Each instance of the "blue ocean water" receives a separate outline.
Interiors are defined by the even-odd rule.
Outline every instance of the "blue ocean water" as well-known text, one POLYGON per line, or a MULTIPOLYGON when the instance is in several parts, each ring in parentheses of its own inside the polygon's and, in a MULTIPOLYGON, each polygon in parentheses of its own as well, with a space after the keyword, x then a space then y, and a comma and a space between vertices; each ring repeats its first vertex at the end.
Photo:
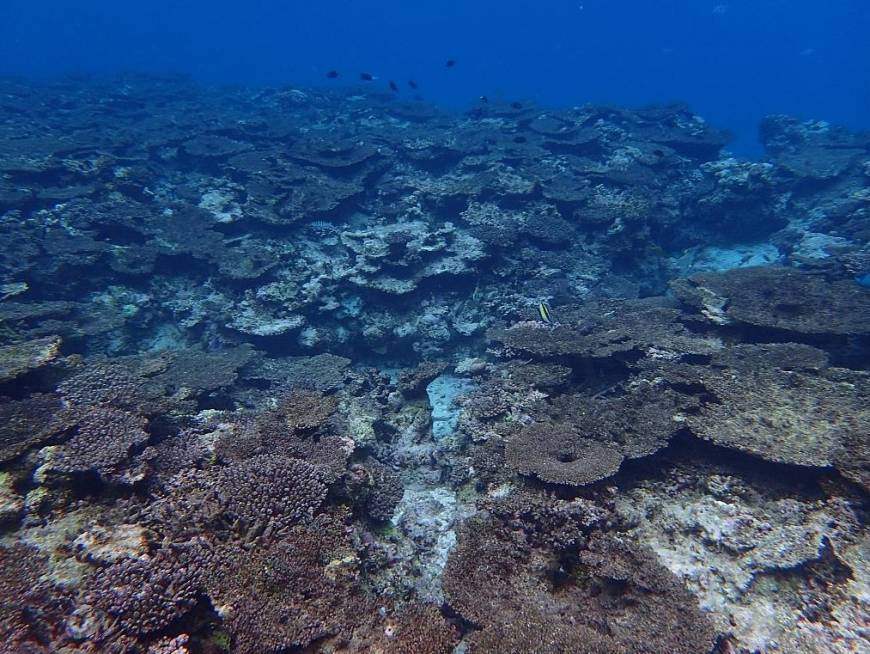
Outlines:
POLYGON ((563 106, 590 102, 629 105, 683 101, 713 124, 731 129, 737 137, 731 149, 744 154, 758 153, 757 125, 764 114, 781 113, 829 121, 857 129, 870 127, 870 5, 864 0, 543 0, 444 0, 432 2, 330 0, 314 3, 255 0, 247 2, 153 0, 144 4, 111 0, 5 0, 0 7, 0 74, 49 76, 64 73, 107 73, 128 70, 185 73, 203 81, 220 83, 314 85, 325 84, 325 73, 333 68, 344 73, 337 83, 352 84, 363 69, 385 81, 415 79, 424 98, 449 106, 464 107, 480 96, 528 99, 545 106, 563 106), (454 69, 444 68, 448 57, 458 62, 454 69))

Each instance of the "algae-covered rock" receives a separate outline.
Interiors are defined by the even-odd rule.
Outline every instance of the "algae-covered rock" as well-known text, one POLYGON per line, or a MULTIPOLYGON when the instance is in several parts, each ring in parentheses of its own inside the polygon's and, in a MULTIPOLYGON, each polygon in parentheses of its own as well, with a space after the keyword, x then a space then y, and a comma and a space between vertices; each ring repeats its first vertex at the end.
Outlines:
POLYGON ((13 477, 8 473, 0 472, 0 524, 17 519, 24 510, 24 498, 15 491, 13 477))
POLYGON ((860 642, 862 594, 866 591, 866 539, 854 506, 844 497, 819 498, 812 487, 801 486, 777 470, 717 463, 703 469, 678 461, 661 466, 656 477, 636 482, 615 497, 616 511, 629 527, 629 533, 649 545, 663 565, 684 581, 719 629, 730 634, 736 650, 761 651, 771 648, 799 652, 850 652, 860 642), (836 620, 809 619, 822 614, 839 616, 836 620))
POLYGON ((696 411, 684 415, 686 425, 697 435, 721 445, 738 449, 775 462, 817 467, 851 467, 857 475, 856 463, 866 457, 866 434, 870 432, 870 378, 865 374, 825 367, 823 354, 809 346, 772 345, 735 347, 739 354, 726 352, 710 369, 695 368, 695 382, 703 385, 709 395, 696 411))
POLYGON ((0 347, 0 382, 9 381, 25 373, 39 368, 56 359, 60 353, 61 338, 57 336, 46 336, 46 337, 0 347))
POLYGON ((672 284, 675 293, 684 302, 696 308, 710 321, 716 324, 744 324, 805 334, 863 335, 870 334, 870 290, 863 288, 852 280, 829 280, 820 275, 780 266, 741 268, 718 273, 702 273, 687 279, 675 280, 672 284))

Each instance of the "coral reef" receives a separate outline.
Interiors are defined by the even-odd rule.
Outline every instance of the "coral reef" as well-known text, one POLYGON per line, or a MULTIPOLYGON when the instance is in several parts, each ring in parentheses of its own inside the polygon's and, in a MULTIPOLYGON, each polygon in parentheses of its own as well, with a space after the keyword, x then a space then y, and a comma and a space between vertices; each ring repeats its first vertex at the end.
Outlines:
POLYGON ((739 352, 724 362, 714 356, 711 368, 701 371, 696 381, 710 395, 694 414, 686 415, 686 424, 695 434, 721 445, 744 450, 776 462, 810 466, 833 466, 852 457, 866 455, 866 447, 849 440, 850 435, 869 432, 870 416, 866 408, 870 388, 867 375, 817 364, 815 369, 802 370, 800 355, 824 360, 824 352, 779 344, 770 346, 738 346, 739 352))
POLYGON ((521 473, 533 475, 548 482, 572 485, 583 485, 612 476, 626 459, 648 456, 665 447, 681 425, 674 419, 680 409, 689 402, 665 388, 659 388, 643 379, 627 386, 625 395, 615 398, 595 399, 566 395, 554 399, 550 419, 525 426, 507 442, 505 452, 507 464, 521 473))
POLYGON ((202 654, 531 652, 720 654, 858 652, 867 643, 870 350, 870 138, 825 123, 772 115, 761 126, 765 157, 751 162, 722 151, 728 137, 683 106, 538 108, 531 103, 491 101, 463 114, 360 90, 208 88, 183 79, 126 75, 114 79, 0 80, 0 651, 12 653, 202 654))
POLYGON ((58 357, 61 340, 57 337, 49 336, 29 341, 7 345, 0 347, 0 382, 7 382, 20 375, 43 366, 58 357))
POLYGON ((452 607, 481 629, 470 636, 470 649, 475 652, 520 651, 530 647, 534 651, 627 652, 664 651, 692 653, 711 651, 715 640, 715 629, 696 607, 694 597, 655 558, 653 554, 624 539, 583 528, 575 536, 579 545, 560 552, 530 542, 529 534, 513 532, 508 525, 474 520, 469 522, 449 560, 445 575, 447 598, 452 607))
POLYGON ((106 481, 116 476, 128 461, 135 448, 140 448, 148 441, 148 435, 145 429, 147 419, 128 412, 103 406, 91 408, 75 420, 75 433, 61 445, 54 448, 47 448, 46 459, 40 474, 60 473, 69 474, 93 471, 106 481))
POLYGON ((708 320, 721 324, 739 323, 791 332, 796 336, 819 334, 846 335, 867 335, 870 323, 870 294, 850 280, 832 280, 806 272, 773 266, 744 268, 718 273, 703 273, 688 279, 673 281, 673 288, 681 300, 698 308, 708 320))
POLYGON ((197 577, 203 570, 200 553, 195 551, 198 545, 194 543, 184 548, 174 547, 169 551, 160 549, 145 559, 122 559, 98 571, 93 577, 88 591, 90 604, 116 618, 118 627, 129 635, 146 635, 163 629, 193 608, 197 599, 197 592, 201 585, 197 577))

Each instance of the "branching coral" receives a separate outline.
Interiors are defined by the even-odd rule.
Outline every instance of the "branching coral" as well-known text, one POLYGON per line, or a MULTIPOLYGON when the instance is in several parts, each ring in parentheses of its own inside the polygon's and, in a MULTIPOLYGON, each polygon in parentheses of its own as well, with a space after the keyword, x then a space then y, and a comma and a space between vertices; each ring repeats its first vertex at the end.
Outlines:
POLYGON ((405 609, 385 627, 386 644, 384 650, 385 654, 450 654, 457 642, 457 630, 446 621, 439 610, 433 606, 416 605, 405 609))
POLYGON ((75 419, 76 430, 73 436, 49 455, 47 466, 50 471, 69 474, 74 473, 95 472, 104 480, 116 479, 129 460, 135 448, 141 447, 149 439, 145 427, 147 422, 145 418, 126 411, 101 406, 79 411, 75 419))
POLYGON ((98 608, 113 617, 123 632, 129 635, 145 635, 160 631, 192 609, 195 604, 202 585, 202 575, 208 567, 209 550, 199 541, 160 549, 145 559, 122 559, 96 572, 88 590, 89 601, 98 608))
POLYGON ((0 549, 0 652, 11 654, 24 651, 28 641, 38 642, 36 637, 40 629, 44 628, 43 619, 49 617, 45 615, 52 603, 59 604, 60 594, 53 590, 45 580, 47 565, 45 558, 32 548, 18 545, 10 547, 3 545, 0 549))
POLYGON ((303 648, 320 639, 335 634, 349 634, 355 625, 366 620, 373 608, 355 585, 358 561, 348 542, 342 514, 321 514, 312 524, 295 526, 281 539, 251 552, 241 551, 232 546, 221 551, 218 566, 207 582, 207 593, 224 618, 226 627, 233 637, 234 650, 242 654, 257 654, 283 651, 289 648, 303 648))
POLYGON ((270 454, 254 456, 243 462, 227 466, 221 470, 215 483, 215 492, 227 519, 245 529, 261 530, 267 528, 280 529, 311 519, 326 497, 326 487, 316 467, 303 461, 270 454))

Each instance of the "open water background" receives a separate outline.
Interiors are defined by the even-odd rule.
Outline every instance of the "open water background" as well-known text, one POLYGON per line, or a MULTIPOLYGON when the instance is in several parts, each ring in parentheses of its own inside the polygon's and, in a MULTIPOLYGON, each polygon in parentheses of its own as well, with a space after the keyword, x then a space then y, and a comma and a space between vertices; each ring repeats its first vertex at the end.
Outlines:
POLYGON ((338 84, 357 84, 360 70, 378 76, 377 85, 395 79, 407 94, 406 80, 415 79, 424 98, 452 107, 466 107, 482 95, 533 100, 547 107, 589 102, 628 105, 684 101, 713 124, 730 128, 737 137, 732 149, 742 154, 757 154, 756 128, 761 117, 772 112, 826 120, 856 129, 870 129, 870 4, 865 0, 452 0, 410 2, 406 0, 236 1, 168 0, 1 0, 0 5, 0 75, 108 74, 121 71, 185 73, 208 83, 308 86, 326 84, 325 73, 332 68, 343 72, 338 84), (443 65, 448 58, 456 58, 457 66, 449 70, 443 65))

